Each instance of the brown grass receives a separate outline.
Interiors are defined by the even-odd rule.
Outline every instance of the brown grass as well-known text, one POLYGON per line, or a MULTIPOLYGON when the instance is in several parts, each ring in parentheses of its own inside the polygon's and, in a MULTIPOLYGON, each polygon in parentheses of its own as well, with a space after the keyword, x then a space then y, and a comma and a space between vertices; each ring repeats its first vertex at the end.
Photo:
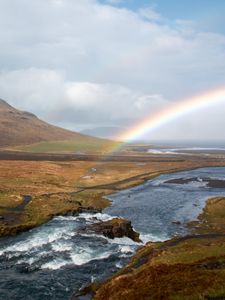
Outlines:
POLYGON ((203 211, 199 216, 197 221, 190 222, 189 226, 192 228, 193 232, 204 233, 211 233, 209 232, 218 233, 225 233, 225 197, 216 197, 208 200, 205 207, 203 211))
POLYGON ((217 159, 211 160, 190 157, 180 160, 159 160, 149 157, 149 161, 145 161, 144 166, 134 161, 119 162, 71 161, 67 162, 29 161, 0 161, 0 215, 5 218, 0 218, 0 235, 10 234, 11 231, 15 233, 15 227, 20 228, 33 227, 41 224, 47 221, 55 215, 79 212, 80 208, 93 208, 102 209, 110 203, 102 197, 111 193, 115 190, 122 189, 142 183, 147 180, 162 173, 171 172, 204 166, 217 165, 222 165, 221 161, 217 159), (22 212, 14 214, 9 213, 9 209, 15 207, 23 201, 23 195, 30 195, 33 199, 25 208, 22 212))
POLYGON ((170 247, 165 243, 150 243, 138 251, 126 268, 125 268, 104 284, 96 288, 95 300, 119 300, 158 299, 207 299, 207 297, 225 296, 225 285, 224 281, 225 271, 225 236, 214 238, 193 238, 187 241, 181 241, 175 246, 170 247))

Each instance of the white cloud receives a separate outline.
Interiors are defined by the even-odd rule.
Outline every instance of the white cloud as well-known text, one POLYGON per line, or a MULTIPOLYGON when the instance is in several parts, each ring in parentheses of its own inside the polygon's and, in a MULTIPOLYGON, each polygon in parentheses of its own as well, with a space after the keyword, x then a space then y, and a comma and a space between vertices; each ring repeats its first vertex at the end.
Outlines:
MULTIPOLYGON (((87 82, 75 82, 67 81, 63 73, 45 69, 30 69, 5 72, 0 73, 0 89, 2 97, 9 100, 10 104, 29 111, 34 112, 38 111, 40 116, 44 119, 53 123, 66 125, 68 128, 81 129, 91 125, 98 126, 102 124, 115 125, 131 125, 144 118, 152 116, 157 112, 164 109, 170 105, 169 101, 159 94, 147 94, 118 85, 93 83, 87 82), (22 103, 19 99, 23 99, 22 103)), ((196 112, 191 115, 184 116, 172 123, 146 135, 146 138, 153 139, 195 139, 199 140, 210 139, 220 139, 222 130, 224 127, 224 119, 225 103, 217 107, 213 107, 207 108, 200 112, 196 112)))
POLYGON ((142 118, 144 115, 152 113, 164 106, 166 102, 161 95, 146 95, 122 86, 109 84, 102 84, 86 82, 73 82, 67 81, 63 73, 45 69, 29 69, 27 70, 21 70, 4 72, 0 73, 0 89, 2 98, 8 99, 11 104, 23 109, 34 112, 39 111, 40 116, 47 120, 50 116, 52 122, 62 122, 66 120, 70 122, 79 123, 87 123, 91 120, 95 122, 101 121, 105 123, 112 123, 117 122, 132 121, 138 118, 142 118), (22 104, 19 103, 20 99, 23 99, 22 104))
POLYGON ((53 70, 43 69, 39 69, 31 68, 31 69, 11 71, 5 71, 0 72, 0 92, 1 98, 8 100, 13 105, 14 105, 20 109, 31 110, 29 111, 37 112, 42 115, 48 114, 50 110, 57 106, 63 97, 62 87, 64 82, 63 81, 63 74, 60 73, 53 70))
MULTIPOLYGON (((13 0, 13 6, 11 1, 3 0, 0 4, 0 36, 2 45, 0 49, 0 97, 10 101, 19 108, 33 111, 46 119, 76 128, 77 124, 104 124, 108 123, 118 125, 137 120, 167 105, 168 101, 173 101, 224 84, 225 68, 225 37, 220 34, 200 32, 197 28, 197 24, 182 20, 168 21, 151 8, 142 9, 136 12, 114 6, 101 4, 94 0, 13 0)), ((202 135, 203 129, 198 134, 202 135)))
POLYGON ((97 105, 98 105, 99 100, 98 96, 101 91, 101 90, 98 85, 92 83, 84 82, 73 83, 71 82, 72 83, 67 83, 65 86, 65 96, 66 100, 70 103, 70 105, 82 110, 87 110, 91 109, 97 105))

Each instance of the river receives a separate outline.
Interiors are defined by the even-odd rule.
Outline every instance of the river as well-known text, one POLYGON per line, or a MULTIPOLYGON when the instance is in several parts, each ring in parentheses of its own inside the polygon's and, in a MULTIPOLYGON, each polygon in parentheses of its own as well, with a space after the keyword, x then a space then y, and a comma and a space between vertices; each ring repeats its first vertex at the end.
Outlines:
POLYGON ((10 300, 45 300, 49 299, 60 300, 70 299, 71 295, 82 287, 94 280, 100 280, 110 275, 126 264, 130 257, 140 245, 127 238, 111 240, 99 235, 78 233, 79 227, 103 220, 108 220, 116 216, 124 217, 132 221, 135 230, 141 233, 142 242, 164 240, 176 235, 183 235, 189 232, 185 225, 189 221, 195 219, 202 210, 207 199, 211 197, 225 195, 225 168, 204 168, 196 170, 162 175, 139 186, 116 193, 109 197, 113 204, 101 213, 93 214, 83 213, 78 216, 59 216, 39 227, 12 237, 0 238, 0 293, 1 299, 10 300), (213 185, 208 183, 213 179, 213 185))

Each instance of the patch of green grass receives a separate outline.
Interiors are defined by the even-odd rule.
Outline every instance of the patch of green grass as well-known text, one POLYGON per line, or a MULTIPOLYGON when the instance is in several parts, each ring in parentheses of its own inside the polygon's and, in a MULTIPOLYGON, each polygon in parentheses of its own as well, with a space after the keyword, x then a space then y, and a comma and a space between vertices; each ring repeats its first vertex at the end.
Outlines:
POLYGON ((73 197, 83 205, 81 206, 88 207, 93 207, 102 209, 106 208, 109 204, 109 200, 108 200, 102 197, 108 193, 111 193, 111 191, 102 190, 98 189, 100 190, 86 190, 76 194, 73 197))
POLYGON ((35 153, 67 153, 86 152, 90 153, 91 152, 103 152, 101 153, 107 152, 116 147, 120 145, 119 143, 107 140, 94 138, 90 137, 85 138, 76 140, 55 141, 49 142, 42 142, 30 145, 16 147, 15 149, 22 151, 30 152, 35 153))
POLYGON ((184 241, 173 247, 168 247, 167 249, 163 250, 153 257, 151 261, 151 265, 167 264, 168 265, 180 263, 184 264, 188 264, 205 259, 209 257, 215 257, 224 255, 225 251, 225 237, 221 237, 217 238, 194 238, 190 240, 184 241))

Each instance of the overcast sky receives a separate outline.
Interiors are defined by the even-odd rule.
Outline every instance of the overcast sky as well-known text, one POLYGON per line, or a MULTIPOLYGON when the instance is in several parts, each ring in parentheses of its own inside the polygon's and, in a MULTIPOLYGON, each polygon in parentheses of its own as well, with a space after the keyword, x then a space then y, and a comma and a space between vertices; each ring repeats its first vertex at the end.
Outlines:
MULTIPOLYGON (((32 112, 48 122, 76 130, 101 126, 129 126, 174 102, 202 92, 224 86, 225 82, 225 0, 169 0, 107 0, 0 0, 0 97, 20 109, 32 112)), ((220 104, 188 115, 166 125, 148 135, 148 139, 212 139, 225 140, 225 105, 220 104)))

